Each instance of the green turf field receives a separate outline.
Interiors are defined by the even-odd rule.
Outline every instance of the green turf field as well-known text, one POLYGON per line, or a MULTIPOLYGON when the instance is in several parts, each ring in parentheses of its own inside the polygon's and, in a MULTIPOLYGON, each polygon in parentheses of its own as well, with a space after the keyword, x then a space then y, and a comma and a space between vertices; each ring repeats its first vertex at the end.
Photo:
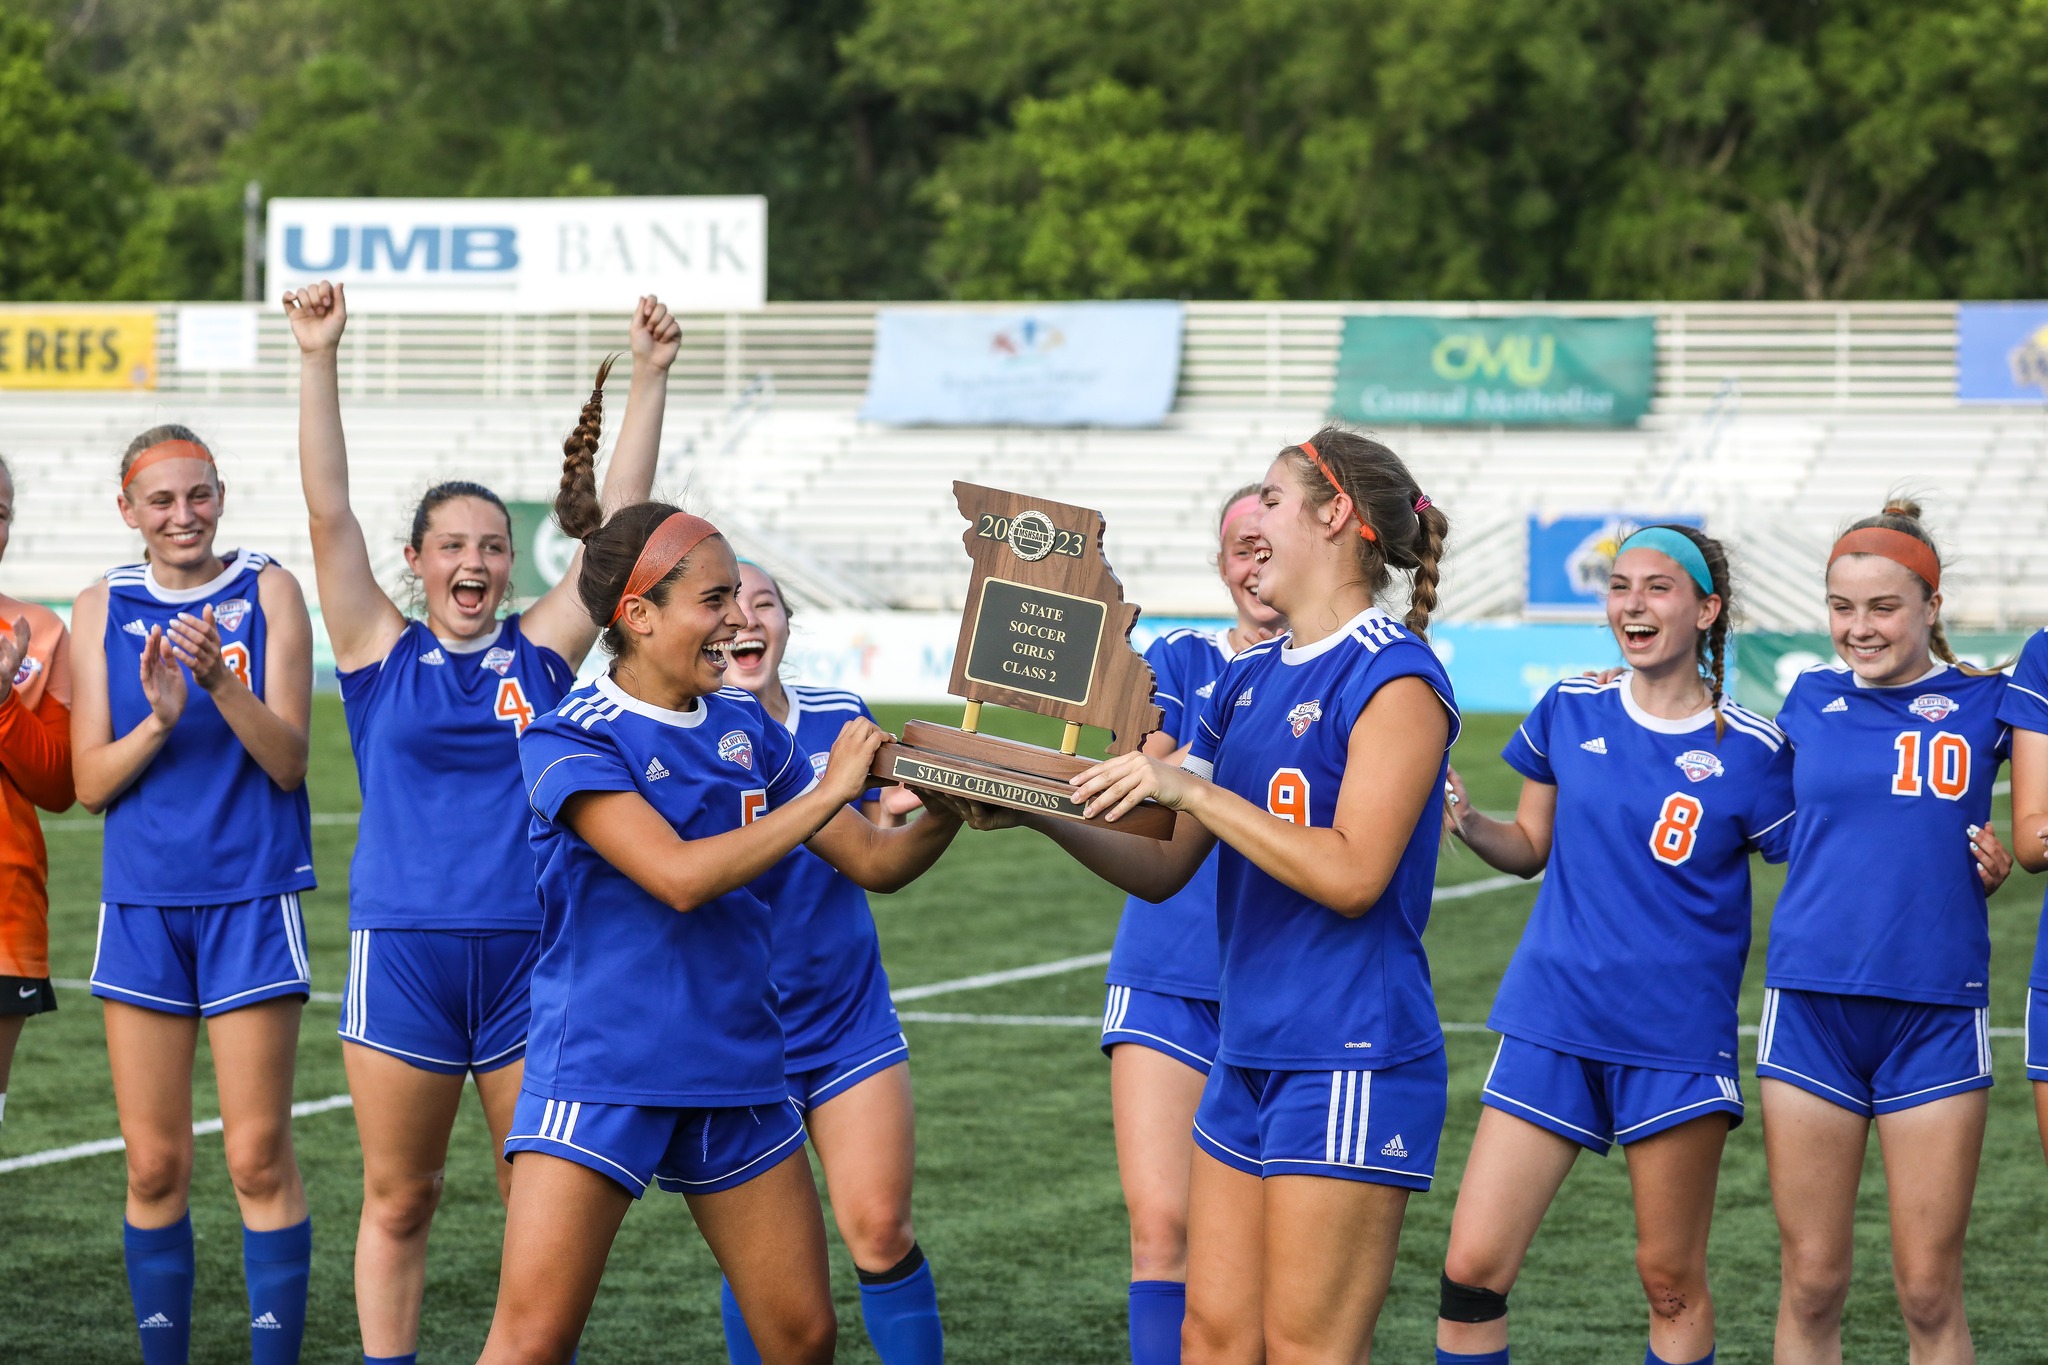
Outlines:
MULTIPOLYGON (((937 1275, 952 1358, 962 1362, 1115 1362, 1123 1359, 1125 1244, 1102 1060, 1087 1027, 908 1022, 921 1124, 917 1224, 937 1275)), ((1107 949, 1121 898, 1023 831, 963 840, 921 884, 874 902, 893 982, 904 988, 1107 949)), ((1 1174, 0 1360, 77 1362, 138 1358, 121 1263, 122 1161, 115 1153, 1 1174)), ((1640 1360, 1644 1313, 1631 1264, 1632 1231, 1624 1166, 1588 1157, 1559 1200, 1514 1297, 1517 1359, 1541 1363, 1640 1360)), ((2040 1360, 2048 1311, 2013 1294, 2048 1252, 2047 1187, 2017 1038, 1994 1043, 1999 1075, 1969 1254, 1969 1296, 1982 1360, 2040 1360)), ((584 1342, 584 1362, 721 1361, 715 1271, 678 1198, 650 1194, 627 1219, 584 1342)), ((434 1365, 474 1359, 492 1309, 501 1224, 483 1126, 472 1101, 463 1111, 432 1251, 421 1357, 434 1365)), ((98 1006, 83 991, 65 990, 60 1013, 30 1022, 17 1059, 0 1159, 116 1135, 98 1006)), ((1493 1037, 1469 1030, 1450 1034, 1451 1105, 1436 1193, 1412 1200, 1399 1271, 1379 1335, 1378 1358, 1391 1363, 1430 1359, 1439 1265, 1493 1037)), ((1755 1118, 1730 1138, 1712 1251, 1723 1362, 1767 1361, 1776 1296, 1777 1250, 1755 1118)), ((297 1145, 317 1224, 307 1361, 357 1361, 350 1270, 360 1173, 350 1115, 340 1108, 300 1120, 297 1145)), ((345 968, 345 879, 357 794, 337 703, 317 700, 312 788, 321 890, 304 898, 318 991, 340 991, 345 968)), ((1439 904, 1429 937, 1441 1009, 1447 1022, 1480 1022, 1534 895, 1523 885, 1439 904)), ((237 1219, 216 1136, 199 1138, 193 1209, 200 1254, 195 1361, 247 1359, 237 1219)), ((82 979, 90 968, 98 878, 98 831, 77 810, 52 822, 54 974, 82 979)), ((1885 1250, 1884 1193, 1872 1148, 1846 1342, 1848 1359, 1904 1359, 1885 1250)), ((905 1008, 952 1013, 1094 1016, 1101 1008, 1100 969, 1089 968, 988 989, 933 996, 905 1008)), ((1994 1026, 2020 1025, 2040 887, 2021 873, 1994 902, 1994 1026)), ((1456 759, 1482 808, 1510 807, 1517 781, 1494 757, 1512 721, 1472 716, 1456 759)), ((332 1003, 307 1007, 296 1095, 313 1101, 345 1092, 332 1003)), ((844 1358, 874 1359, 861 1332, 851 1267, 834 1243, 844 1358)), ((1449 884, 1492 874, 1462 850, 1447 853, 1439 880, 1449 884)), ((1745 992, 1744 1019, 1758 1016, 1760 956, 1745 992)), ((1779 877, 1760 875, 1759 934, 1779 877)), ((215 1113, 203 1052, 198 1116, 215 1113)))

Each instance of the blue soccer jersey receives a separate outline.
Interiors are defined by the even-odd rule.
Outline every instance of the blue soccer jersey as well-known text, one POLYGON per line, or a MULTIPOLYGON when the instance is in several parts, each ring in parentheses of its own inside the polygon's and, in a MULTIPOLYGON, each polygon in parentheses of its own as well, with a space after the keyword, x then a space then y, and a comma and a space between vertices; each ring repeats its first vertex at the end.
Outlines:
MULTIPOLYGON (((1213 850, 1182 890, 1160 903, 1128 896, 1116 931, 1106 982, 1158 993, 1213 1001, 1218 998, 1220 969, 1215 907, 1218 852, 1213 850)), ((1170 632, 1155 640, 1144 654, 1157 679, 1155 700, 1162 710, 1162 729, 1177 745, 1189 742, 1231 653, 1222 634, 1182 629, 1170 632)))
MULTIPOLYGON (((876 928, 865 892, 808 849, 799 846, 749 888, 772 908, 773 975, 784 1036, 785 1068, 792 1073, 816 1067, 845 1048, 865 1041, 856 1032, 896 1034, 876 928)), ((827 688, 791 686, 788 727, 816 774, 822 775, 832 744, 847 721, 872 714, 856 694, 827 688)))
MULTIPOLYGON (((2048 734, 2048 632, 2038 632, 2026 641, 2006 690, 1997 716, 2013 729, 2048 734)), ((2044 903, 2041 932, 2037 932, 2037 945, 2029 980, 2030 987, 2048 990, 2048 903, 2044 903)), ((2033 837, 2034 832, 2014 830, 2015 840, 2033 837)))
MULTIPOLYGON (((1404 850, 1383 895, 1365 914, 1349 919, 1286 886, 1225 844, 1218 862, 1217 911, 1222 949, 1220 1062, 1237 1067, 1291 1071, 1385 1069, 1432 1052, 1442 1045, 1422 938, 1430 910, 1443 815, 1432 798, 1412 831, 1386 831, 1404 850)), ((1290 634, 1247 650, 1226 667, 1195 735, 1187 767, 1271 813, 1300 825, 1332 826, 1353 727, 1378 689, 1400 677, 1419 676, 1437 693, 1450 717, 1454 742, 1459 720, 1449 680, 1430 647, 1384 612, 1372 607, 1314 645, 1293 649, 1290 634)))
POLYGON ((1998 717, 2008 682, 2003 674, 1973 676, 1944 663, 1909 685, 1866 688, 1845 665, 1810 668, 1795 681, 1776 720, 1795 748, 1796 813, 1787 882, 1774 908, 1766 962, 1767 987, 1982 1008, 1988 1004, 1989 943, 1986 896, 1971 849, 1967 829, 1988 824, 1996 775, 2009 750, 2009 727, 1998 717))
POLYGON ((814 781, 808 758, 750 694, 731 687, 699 699, 690 711, 670 711, 631 697, 606 676, 571 693, 555 711, 529 726, 518 747, 532 807, 530 830, 543 913, 541 954, 535 967, 523 1089, 550 1099, 661 1107, 714 1107, 780 1103, 786 1099, 781 1031, 770 973, 769 907, 749 888, 737 889, 685 913, 660 903, 557 820, 565 801, 580 792, 637 791, 686 841, 724 834, 801 795, 814 781))
POLYGON ((1737 997, 1752 931, 1750 850, 1782 862, 1789 851, 1793 820, 1792 751, 1775 725, 1732 703, 1724 703, 1725 733, 1716 739, 1714 711, 1676 720, 1651 716, 1635 703, 1626 675, 1609 683, 1569 678, 1548 691, 1509 741, 1502 756, 1522 776, 1558 789, 1548 869, 1526 928, 1499 988, 1488 1026, 1497 1032, 1580 1058, 1735 1078, 1737 1069, 1737 997))
POLYGON ((537 717, 555 709, 574 682, 574 671, 559 655, 526 639, 517 614, 504 621, 492 638, 457 647, 438 641, 421 621, 410 621, 383 661, 339 675, 363 803, 349 886, 350 929, 537 930, 542 917, 526 840, 526 804, 517 737, 537 717))
MULTIPOLYGON (((103 846, 103 901, 150 906, 194 906, 233 903, 308 889, 316 884, 312 865, 309 804, 305 786, 286 792, 275 783, 236 737, 210 695, 188 677, 186 705, 160 751, 107 807, 103 846)), ((267 628, 257 582, 270 558, 257 552, 228 553, 223 573, 207 584, 188 589, 164 589, 145 563, 116 568, 105 575, 109 587, 104 642, 112 732, 117 737, 131 732, 151 711, 138 677, 141 652, 153 627, 167 627, 181 612, 196 618, 211 605, 225 662, 259 698, 265 697, 267 628)))

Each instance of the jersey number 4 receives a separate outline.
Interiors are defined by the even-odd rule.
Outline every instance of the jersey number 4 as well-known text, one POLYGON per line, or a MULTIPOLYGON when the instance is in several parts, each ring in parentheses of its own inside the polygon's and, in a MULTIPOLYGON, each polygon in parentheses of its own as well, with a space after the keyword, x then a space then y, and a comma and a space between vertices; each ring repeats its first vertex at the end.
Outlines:
MULTIPOLYGON (((1971 770, 1970 747, 1964 737, 1948 732, 1939 732, 1924 742, 1926 757, 1924 786, 1940 798, 1952 801, 1959 800, 1969 789, 1971 770)), ((1890 784, 1890 794, 1911 797, 1922 795, 1923 789, 1922 763, 1923 735, 1917 731, 1901 732, 1893 743, 1899 762, 1890 784)))
POLYGON ((1697 798, 1684 793, 1673 793, 1666 798, 1650 841, 1651 852, 1661 862, 1674 867, 1684 864, 1693 853, 1704 808, 1697 798))
POLYGON ((521 734, 534 719, 535 713, 534 709, 525 697, 519 680, 515 678, 504 678, 498 685, 494 707, 494 715, 499 719, 511 721, 515 725, 515 734, 521 734))

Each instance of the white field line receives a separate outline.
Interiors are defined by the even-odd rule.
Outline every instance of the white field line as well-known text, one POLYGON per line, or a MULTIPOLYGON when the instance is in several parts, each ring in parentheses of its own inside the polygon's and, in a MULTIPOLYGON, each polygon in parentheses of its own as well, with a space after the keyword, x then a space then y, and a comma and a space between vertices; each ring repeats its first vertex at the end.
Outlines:
MULTIPOLYGON (((119 1137, 91 1141, 0 1160, 0 1174, 125 1150, 125 1141, 119 1137)), ((352 1101, 349 1095, 339 1094, 316 1100, 299 1102, 292 1105, 291 1114, 295 1119, 351 1107, 352 1101)), ((195 1137, 221 1133, 224 1121, 217 1117, 194 1123, 192 1130, 195 1137)))

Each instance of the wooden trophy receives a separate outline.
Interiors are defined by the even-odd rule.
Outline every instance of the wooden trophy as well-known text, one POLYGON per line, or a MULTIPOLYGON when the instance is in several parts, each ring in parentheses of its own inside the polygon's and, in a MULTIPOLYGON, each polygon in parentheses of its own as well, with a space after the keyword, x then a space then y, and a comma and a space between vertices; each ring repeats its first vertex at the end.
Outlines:
MULTIPOLYGON (((974 570, 948 691, 967 700, 962 728, 912 721, 879 751, 871 771, 877 779, 958 794, 979 801, 1083 822, 1082 807, 1072 799, 1069 779, 1093 765, 1076 754, 1083 723, 1111 731, 1110 754, 1133 752, 1161 722, 1152 669, 1127 641, 1139 615, 1102 553, 1103 517, 1098 511, 955 481, 956 504, 970 526, 962 537, 974 570), (977 733, 984 702, 1063 718, 1067 728, 1059 751, 977 733)), ((1175 812, 1148 801, 1109 824, 1098 817, 1084 822, 1157 839, 1171 838, 1175 812)))

